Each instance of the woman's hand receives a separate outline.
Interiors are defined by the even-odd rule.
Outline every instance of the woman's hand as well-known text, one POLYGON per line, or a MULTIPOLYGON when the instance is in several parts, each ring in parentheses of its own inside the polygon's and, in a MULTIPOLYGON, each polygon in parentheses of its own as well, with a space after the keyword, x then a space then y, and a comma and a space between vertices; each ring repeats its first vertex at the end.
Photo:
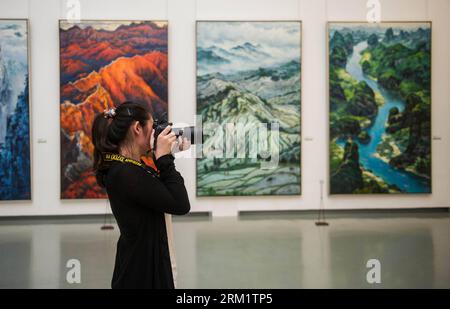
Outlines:
MULTIPOLYGON (((155 158, 156 160, 162 156, 166 155, 167 154, 171 154, 171 151, 173 146, 176 141, 176 136, 174 132, 171 132, 171 126, 168 126, 158 135, 157 140, 155 152, 155 158)), ((152 136, 154 133, 153 131, 152 136)))
POLYGON ((172 149, 172 153, 174 154, 178 152, 184 151, 190 148, 191 144, 191 143, 186 137, 180 136, 179 136, 177 140, 174 144, 172 149))

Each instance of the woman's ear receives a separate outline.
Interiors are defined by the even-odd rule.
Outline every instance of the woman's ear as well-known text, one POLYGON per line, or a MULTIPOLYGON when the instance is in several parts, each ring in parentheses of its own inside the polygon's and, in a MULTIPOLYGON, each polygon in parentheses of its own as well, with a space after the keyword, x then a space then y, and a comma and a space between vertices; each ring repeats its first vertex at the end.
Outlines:
POLYGON ((136 135, 140 135, 139 134, 142 130, 142 128, 138 121, 135 121, 132 126, 133 133, 136 135))

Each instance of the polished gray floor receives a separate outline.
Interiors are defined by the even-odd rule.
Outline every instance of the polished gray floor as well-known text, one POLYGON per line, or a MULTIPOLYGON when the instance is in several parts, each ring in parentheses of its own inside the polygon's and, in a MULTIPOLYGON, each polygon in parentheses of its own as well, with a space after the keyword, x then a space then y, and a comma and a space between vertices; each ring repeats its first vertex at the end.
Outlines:
MULTIPOLYGON (((450 288, 450 217, 448 211, 436 211, 388 212, 375 211, 365 212, 344 212, 329 214, 329 227, 315 227, 315 214, 306 212, 283 213, 244 214, 237 218, 212 218, 205 216, 193 216, 174 219, 174 227, 178 274, 178 288, 450 288), (381 265, 381 283, 369 284, 365 276, 369 270, 365 265, 369 259, 377 259, 381 265)), ((79 219, 15 220, 0 220, 0 288, 109 288, 113 266, 118 230, 101 231, 102 218, 83 218, 79 219), (66 264, 69 259, 78 259, 81 264, 81 284, 69 284, 66 279, 67 270, 66 264)))

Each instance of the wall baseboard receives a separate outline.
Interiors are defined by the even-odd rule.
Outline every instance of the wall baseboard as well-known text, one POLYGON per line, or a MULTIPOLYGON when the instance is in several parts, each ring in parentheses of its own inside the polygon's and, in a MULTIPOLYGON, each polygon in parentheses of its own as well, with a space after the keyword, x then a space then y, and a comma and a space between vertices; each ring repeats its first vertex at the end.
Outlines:
MULTIPOLYGON (((440 218, 450 216, 450 208, 446 207, 440 208, 423 208, 401 209, 364 209, 326 210, 325 215, 326 219, 354 218, 382 219, 391 218, 440 218)), ((59 215, 27 216, 6 216, 0 217, 0 225, 31 224, 75 224, 82 223, 111 224, 116 224, 115 217, 111 214, 92 214, 90 215, 59 215)), ((318 218, 318 210, 275 210, 273 211, 240 211, 238 214, 238 220, 267 220, 268 218, 279 219, 286 219, 291 218, 309 220, 318 218)), ((174 222, 183 222, 212 220, 212 214, 209 212, 195 212, 182 216, 172 216, 174 222)))

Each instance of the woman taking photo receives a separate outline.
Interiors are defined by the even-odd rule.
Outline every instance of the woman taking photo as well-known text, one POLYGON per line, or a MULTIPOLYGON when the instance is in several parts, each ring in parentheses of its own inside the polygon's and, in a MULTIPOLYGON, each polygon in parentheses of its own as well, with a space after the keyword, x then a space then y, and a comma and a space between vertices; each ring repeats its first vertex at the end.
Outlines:
POLYGON ((182 150, 189 146, 186 139, 178 143, 175 135, 169 125, 158 135, 155 149, 151 149, 153 134, 153 119, 148 110, 140 104, 125 102, 116 108, 97 115, 93 123, 92 134, 94 149, 94 168, 98 184, 106 189, 113 213, 120 229, 120 237, 117 244, 117 251, 111 288, 174 288, 165 218, 165 214, 183 215, 189 212, 190 205, 183 178, 175 168, 172 149, 177 146, 182 150), (150 168, 141 161, 142 156, 147 155, 151 150, 157 170, 150 168))

